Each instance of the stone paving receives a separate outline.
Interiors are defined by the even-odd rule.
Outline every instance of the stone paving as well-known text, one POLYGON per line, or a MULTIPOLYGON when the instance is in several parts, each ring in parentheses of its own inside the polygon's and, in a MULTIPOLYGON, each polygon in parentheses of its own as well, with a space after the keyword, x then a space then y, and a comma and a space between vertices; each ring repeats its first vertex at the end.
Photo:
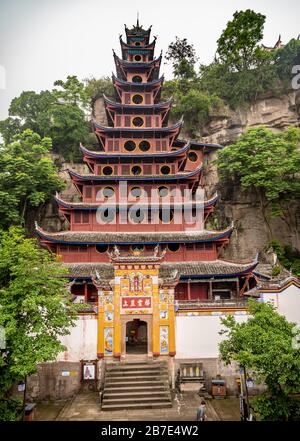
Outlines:
MULTIPOLYGON (((201 399, 197 393, 191 393, 179 394, 175 396, 172 408, 160 409, 127 410, 117 411, 101 411, 99 404, 97 393, 90 391, 81 392, 70 400, 60 406, 56 403, 44 403, 38 404, 37 409, 36 420, 76 421, 196 421, 196 417, 197 409, 200 403, 201 399), (53 407, 56 404, 56 416, 53 407)), ((206 416, 208 421, 216 420, 220 419, 209 400, 206 400, 207 406, 206 416)))

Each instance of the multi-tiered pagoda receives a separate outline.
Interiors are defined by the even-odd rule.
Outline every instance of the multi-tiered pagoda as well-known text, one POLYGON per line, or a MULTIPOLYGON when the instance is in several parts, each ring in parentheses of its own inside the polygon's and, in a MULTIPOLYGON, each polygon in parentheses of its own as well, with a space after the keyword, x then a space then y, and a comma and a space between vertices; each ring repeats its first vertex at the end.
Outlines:
POLYGON ((228 243, 233 230, 233 225, 222 231, 205 230, 205 224, 218 199, 216 195, 207 200, 203 199, 202 172, 208 154, 221 146, 178 139, 183 120, 168 123, 172 100, 161 101, 161 91, 164 79, 159 75, 162 56, 154 57, 155 39, 150 42, 151 27, 146 31, 138 23, 131 29, 126 28, 126 43, 120 38, 122 58, 114 54, 116 73, 112 79, 115 90, 114 98, 104 97, 107 120, 107 127, 93 121, 93 127, 99 143, 97 150, 92 150, 80 145, 89 172, 84 175, 69 169, 69 175, 82 201, 72 202, 56 196, 60 211, 69 222, 69 230, 52 233, 36 227, 42 243, 55 253, 59 254, 69 270, 71 289, 75 299, 94 305, 98 318, 98 357, 108 356, 121 357, 135 350, 154 355, 175 355, 175 314, 184 309, 208 305, 212 308, 224 300, 240 299, 256 283, 252 272, 258 261, 236 263, 219 259, 220 252, 228 243))

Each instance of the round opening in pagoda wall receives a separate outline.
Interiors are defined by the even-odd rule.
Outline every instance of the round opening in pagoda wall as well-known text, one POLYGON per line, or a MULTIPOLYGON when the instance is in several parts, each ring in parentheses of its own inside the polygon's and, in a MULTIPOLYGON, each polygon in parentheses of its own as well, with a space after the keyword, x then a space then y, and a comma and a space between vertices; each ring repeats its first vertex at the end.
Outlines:
POLYGON ((124 145, 125 150, 130 151, 131 151, 135 150, 136 146, 136 143, 134 141, 130 140, 128 141, 126 141, 124 145))
POLYGON ((109 248, 108 245, 96 245, 96 251, 99 253, 103 253, 107 252, 109 248))
POLYGON ((110 166, 105 166, 102 171, 103 173, 103 175, 107 176, 112 175, 113 171, 112 167, 110 166))
POLYGON ((136 198, 139 198, 140 197, 142 193, 142 189, 139 187, 133 187, 130 191, 130 195, 136 198))
POLYGON ((167 175, 170 174, 170 167, 165 165, 161 167, 161 172, 163 175, 167 175))
POLYGON ((169 191, 167 187, 163 186, 162 186, 158 188, 158 193, 160 197, 166 197, 168 195, 169 191))
POLYGON ((145 216, 144 212, 139 208, 136 208, 130 211, 130 218, 133 223, 140 223, 144 220, 145 216))
POLYGON ((150 148, 150 143, 148 141, 144 140, 140 142, 139 145, 139 149, 144 152, 148 151, 150 148))
POLYGON ((169 243, 167 246, 168 250, 172 252, 176 252, 179 251, 180 247, 180 244, 173 243, 169 243))
POLYGON ((137 83, 141 83, 142 81, 142 77, 138 75, 134 75, 136 76, 133 76, 132 81, 133 82, 137 83))
POLYGON ((174 211, 167 208, 163 209, 160 209, 159 214, 159 218, 162 223, 168 223, 172 222, 174 215, 174 211))
POLYGON ((143 126, 144 122, 143 118, 139 117, 134 117, 132 121, 132 123, 135 127, 139 127, 143 126))
POLYGON ((135 55, 134 57, 134 61, 139 62, 143 59, 142 58, 140 55, 135 55))
MULTIPOLYGON (((103 207, 100 211, 100 217, 102 222, 105 223, 110 223, 114 221, 115 217, 115 212, 114 208, 107 208, 103 207)), ((98 212, 97 215, 98 217, 98 212)))
POLYGON ((137 105, 142 103, 143 101, 143 96, 138 94, 134 95, 133 94, 132 101, 133 103, 137 105))
POLYGON ((132 167, 131 172, 132 174, 136 176, 136 175, 140 175, 142 171, 141 167, 136 165, 132 167))
POLYGON ((102 192, 104 197, 108 199, 109 198, 113 197, 115 193, 114 189, 111 187, 104 187, 102 192))
POLYGON ((198 160, 198 156, 195 152, 191 151, 190 153, 189 151, 188 158, 191 162, 196 162, 198 160))
POLYGON ((141 43, 138 41, 136 41, 135 44, 135 46, 141 46, 141 43))

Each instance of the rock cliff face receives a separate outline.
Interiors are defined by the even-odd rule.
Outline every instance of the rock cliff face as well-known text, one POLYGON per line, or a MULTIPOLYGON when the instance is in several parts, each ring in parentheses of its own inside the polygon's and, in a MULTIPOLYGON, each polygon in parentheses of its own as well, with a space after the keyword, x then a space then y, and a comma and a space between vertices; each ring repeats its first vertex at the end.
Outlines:
MULTIPOLYGON (((220 186, 216 167, 212 163, 217 154, 211 154, 210 164, 206 169, 204 181, 207 193, 211 194, 214 190, 218 191, 220 198, 216 214, 219 221, 224 225, 232 220, 235 228, 230 244, 224 252, 226 257, 235 259, 252 257, 259 251, 261 260, 269 259, 264 250, 271 239, 275 238, 300 250, 300 203, 288 206, 284 218, 270 218, 263 213, 256 193, 242 191, 238 186, 220 186)), ((261 100, 246 108, 239 109, 235 112, 229 110, 227 114, 221 115, 213 115, 204 129, 202 140, 206 142, 218 143, 225 146, 234 142, 248 128, 264 125, 273 130, 279 131, 291 126, 299 126, 300 120, 300 92, 293 91, 289 94, 279 97, 269 97, 261 100)))
MULTIPOLYGON (((235 228, 229 247, 224 252, 224 257, 233 259, 246 258, 253 258, 258 251, 262 262, 268 258, 264 251, 271 238, 276 238, 285 243, 300 249, 300 204, 288 207, 287 213, 284 218, 267 219, 262 212, 259 201, 254 193, 244 192, 237 186, 228 187, 220 186, 216 166, 212 163, 216 158, 216 153, 212 153, 205 168, 204 181, 206 192, 208 196, 218 191, 220 199, 212 227, 229 225, 233 220, 235 228)), ((249 107, 241 108, 236 111, 228 110, 222 114, 216 114, 211 116, 210 120, 204 128, 201 140, 210 143, 218 143, 225 146, 232 143, 248 128, 264 125, 274 130, 279 131, 291 125, 299 127, 300 119, 300 92, 292 91, 288 94, 280 97, 267 97, 258 101, 249 107)), ((56 203, 43 207, 38 217, 41 226, 52 231, 68 228, 64 218, 58 215, 56 203)), ((106 124, 106 116, 102 99, 97 99, 93 112, 96 120, 102 124, 106 124)), ((61 172, 68 183, 67 193, 69 197, 76 198, 76 193, 68 181, 67 173, 61 172)), ((82 164, 70 164, 70 168, 83 171, 84 167, 82 164)), ((62 169, 66 169, 69 165, 64 163, 62 169)))

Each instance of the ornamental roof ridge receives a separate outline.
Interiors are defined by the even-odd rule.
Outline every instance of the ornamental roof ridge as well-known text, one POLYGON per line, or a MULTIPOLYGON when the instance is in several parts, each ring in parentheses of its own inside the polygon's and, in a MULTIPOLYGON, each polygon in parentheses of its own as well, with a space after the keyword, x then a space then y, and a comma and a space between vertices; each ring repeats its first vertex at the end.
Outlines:
POLYGON ((122 255, 117 245, 114 245, 113 251, 109 252, 108 250, 107 253, 110 258, 112 262, 144 262, 148 261, 153 262, 157 262, 161 261, 164 257, 166 253, 166 246, 164 249, 160 250, 160 248, 158 244, 157 244, 154 249, 154 253, 151 255, 146 255, 141 251, 133 251, 133 254, 129 255, 122 255))

